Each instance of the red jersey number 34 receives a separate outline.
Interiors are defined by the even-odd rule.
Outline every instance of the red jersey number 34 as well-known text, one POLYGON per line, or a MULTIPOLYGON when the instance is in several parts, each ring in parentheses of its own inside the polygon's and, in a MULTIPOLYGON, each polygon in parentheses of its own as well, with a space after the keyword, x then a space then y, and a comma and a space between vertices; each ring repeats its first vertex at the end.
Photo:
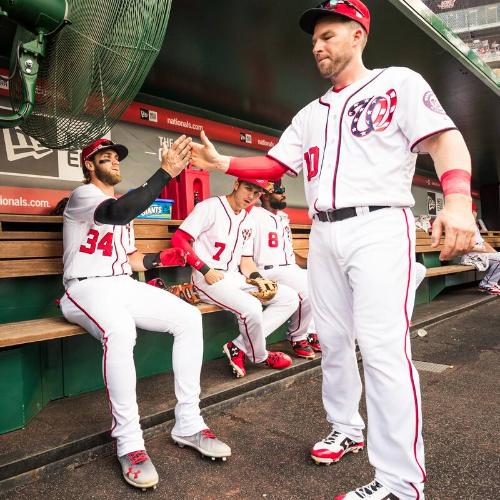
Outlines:
POLYGON ((99 232, 93 229, 89 230, 87 241, 85 245, 81 245, 79 251, 83 253, 91 254, 95 253, 96 250, 100 250, 102 252, 103 256, 108 257, 112 256, 113 246, 113 233, 110 232, 106 233, 99 241, 99 232))

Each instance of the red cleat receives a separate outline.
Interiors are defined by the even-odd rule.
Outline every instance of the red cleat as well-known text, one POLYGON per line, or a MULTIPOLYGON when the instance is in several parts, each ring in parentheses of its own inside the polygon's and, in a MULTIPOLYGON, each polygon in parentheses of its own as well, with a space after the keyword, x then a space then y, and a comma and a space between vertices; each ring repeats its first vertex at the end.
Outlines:
POLYGON ((292 359, 286 354, 282 352, 268 352, 268 357, 263 363, 269 367, 275 369, 283 369, 288 367, 292 365, 292 359))
POLYGON ((223 351, 228 358, 234 374, 238 379, 246 375, 246 370, 244 362, 245 358, 245 353, 238 348, 233 342, 227 342, 223 347, 223 351))
POLYGON ((291 346, 296 356, 307 359, 315 359, 315 353, 308 341, 304 339, 305 340, 294 341, 290 341, 291 346))
POLYGON ((307 340, 312 349, 316 352, 320 352, 322 351, 318 336, 316 333, 311 333, 309 334, 308 335, 307 340))
POLYGON ((311 451, 311 457, 316 464, 330 464, 338 461, 346 454, 350 452, 356 453, 364 448, 364 441, 356 442, 350 439, 344 434, 337 431, 333 431, 324 439, 315 444, 311 451))

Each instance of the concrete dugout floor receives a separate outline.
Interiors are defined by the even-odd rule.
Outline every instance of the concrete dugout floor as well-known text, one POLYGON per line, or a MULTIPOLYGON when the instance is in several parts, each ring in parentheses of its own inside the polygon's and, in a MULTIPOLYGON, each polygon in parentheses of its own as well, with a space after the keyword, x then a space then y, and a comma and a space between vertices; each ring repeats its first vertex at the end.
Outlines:
MULTIPOLYGON (((69 467, 18 489, 0 493, 1 498, 65 498, 121 498, 215 499, 224 498, 253 499, 331 499, 341 491, 362 485, 373 478, 366 452, 356 455, 349 455, 339 463, 328 467, 315 466, 308 457, 309 446, 329 432, 321 402, 321 374, 319 368, 312 369, 259 389, 237 400, 208 410, 207 423, 233 448, 233 455, 226 463, 209 461, 193 451, 176 447, 169 439, 170 424, 147 442, 147 448, 159 472, 160 480, 157 490, 143 493, 130 487, 122 480, 118 464, 114 456, 102 457, 78 467, 69 467)), ((499 432, 500 426, 498 381, 500 377, 499 333, 500 317, 500 301, 494 300, 427 328, 428 336, 415 338, 412 343, 415 360, 453 366, 439 373, 420 370, 423 397, 424 431, 428 477, 426 498, 431 500, 496 499, 500 490, 499 477, 500 455, 499 432)))

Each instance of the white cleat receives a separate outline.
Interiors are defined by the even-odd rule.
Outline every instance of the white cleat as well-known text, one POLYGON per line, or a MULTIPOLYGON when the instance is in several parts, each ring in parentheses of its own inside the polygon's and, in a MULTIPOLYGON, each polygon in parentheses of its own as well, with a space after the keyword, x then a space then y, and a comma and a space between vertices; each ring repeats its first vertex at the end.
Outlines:
POLYGON ((126 482, 137 488, 139 488, 145 491, 151 488, 156 489, 159 478, 156 470, 150 458, 145 450, 139 450, 134 452, 129 453, 118 458, 122 468, 122 473, 126 482))
POLYGON ((182 448, 186 446, 193 448, 200 452, 204 456, 209 457, 213 462, 217 458, 223 459, 221 461, 226 461, 227 457, 231 456, 231 451, 230 447, 218 439, 211 429, 205 429, 191 436, 177 436, 172 433, 172 439, 178 446, 182 448))

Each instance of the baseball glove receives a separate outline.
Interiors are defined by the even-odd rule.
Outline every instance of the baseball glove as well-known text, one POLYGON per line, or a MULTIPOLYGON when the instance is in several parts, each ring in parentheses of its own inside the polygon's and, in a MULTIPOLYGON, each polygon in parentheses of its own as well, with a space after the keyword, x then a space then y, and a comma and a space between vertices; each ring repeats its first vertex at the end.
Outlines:
POLYGON ((262 277, 258 277, 254 278, 247 278, 246 282, 256 287, 258 289, 255 291, 251 291, 250 294, 256 297, 262 302, 266 302, 272 300, 276 294, 278 289, 278 284, 271 280, 266 279, 262 277))
POLYGON ((194 305, 202 301, 193 289, 193 285, 189 283, 167 286, 164 281, 160 278, 156 278, 147 282, 148 284, 162 289, 167 291, 189 303, 194 305))

